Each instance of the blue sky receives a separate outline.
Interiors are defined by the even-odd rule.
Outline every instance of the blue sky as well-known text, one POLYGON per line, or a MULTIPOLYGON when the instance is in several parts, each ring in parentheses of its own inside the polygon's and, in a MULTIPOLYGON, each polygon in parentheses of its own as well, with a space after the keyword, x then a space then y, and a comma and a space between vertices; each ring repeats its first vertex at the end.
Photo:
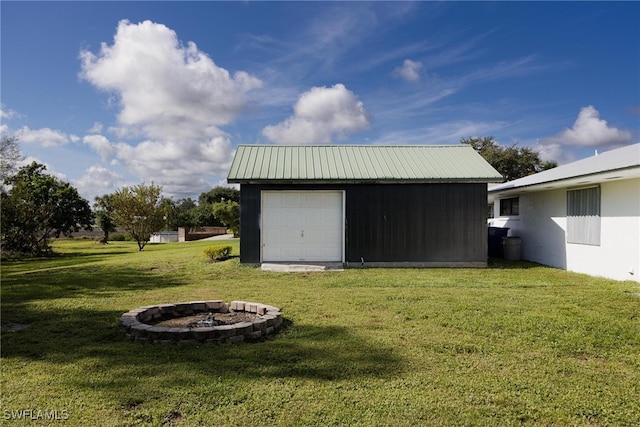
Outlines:
POLYGON ((164 194, 174 198, 194 197, 224 181, 237 144, 458 144, 461 138, 494 135, 499 143, 534 147, 547 159, 563 163, 640 141, 640 2, 72 2, 1 2, 1 131, 19 133, 22 154, 47 165, 49 172, 75 185, 88 200, 126 185, 154 182, 164 187, 164 194))

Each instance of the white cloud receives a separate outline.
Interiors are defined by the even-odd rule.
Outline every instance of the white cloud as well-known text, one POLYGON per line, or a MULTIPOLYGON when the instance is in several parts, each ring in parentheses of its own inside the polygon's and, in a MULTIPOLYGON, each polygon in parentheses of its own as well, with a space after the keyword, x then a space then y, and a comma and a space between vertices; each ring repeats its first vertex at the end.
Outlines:
POLYGON ((93 135, 87 135, 83 137, 83 142, 88 145, 96 152, 100 155, 103 161, 106 161, 111 158, 116 154, 116 150, 114 146, 107 138, 102 135, 95 134, 93 135))
POLYGON ((610 126, 606 120, 600 118, 599 112, 592 106, 588 106, 581 109, 576 120, 571 128, 567 128, 555 135, 547 138, 542 139, 533 145, 534 149, 539 152, 542 160, 555 160, 562 164, 568 162, 576 160, 574 154, 567 148, 584 147, 589 147, 598 148, 604 150, 614 148, 628 144, 632 141, 632 137, 631 132, 610 126))
POLYGON ((353 92, 347 90, 343 84, 337 84, 332 87, 315 87, 301 95, 294 106, 294 114, 279 124, 265 127, 262 132, 267 138, 274 142, 284 144, 325 144, 332 143, 334 139, 344 139, 348 134, 369 128, 369 118, 362 103, 353 92))
POLYGON ((395 69, 394 71, 394 75, 398 76, 409 82, 416 82, 420 80, 420 72, 423 67, 422 63, 417 61, 413 61, 406 58, 402 66, 395 69))
POLYGON ((592 106, 588 106, 581 109, 577 118, 572 128, 566 129, 558 134, 543 141, 542 144, 552 144, 552 143, 576 146, 601 147, 612 147, 622 145, 631 142, 631 132, 618 129, 609 125, 607 121, 600 118, 599 112, 592 106))
POLYGON ((95 196, 100 196, 104 194, 108 194, 113 192, 125 184, 122 176, 110 170, 98 165, 94 165, 87 168, 84 175, 80 178, 76 180, 74 184, 81 195, 91 202, 94 200, 95 196))
POLYGON ((210 190, 211 186, 206 177, 211 175, 222 176, 227 174, 234 152, 230 140, 225 137, 219 136, 202 143, 192 144, 173 141, 159 141, 147 140, 135 146, 123 143, 114 144, 115 154, 120 163, 133 173, 141 177, 147 182, 153 182, 163 186, 164 194, 182 197, 189 197, 202 192, 210 190))
POLYGON ((6 109, 3 105, 0 109, 0 119, 9 120, 19 115, 18 114, 18 113, 13 110, 9 109, 6 109))
POLYGON ((244 96, 247 91, 261 86, 261 81, 242 71, 236 72, 233 76, 225 69, 217 66, 209 56, 199 50, 194 42, 190 42, 185 46, 179 41, 175 32, 164 25, 146 21, 136 24, 124 20, 119 22, 112 46, 102 42, 100 52, 96 55, 88 51, 81 51, 82 71, 81 76, 99 88, 109 92, 118 94, 122 108, 118 116, 121 126, 144 127, 146 134, 152 136, 155 126, 167 123, 174 127, 187 127, 195 125, 218 126, 227 124, 244 108, 244 96))
POLYGON ((20 142, 28 144, 35 144, 44 147, 53 147, 65 145, 71 140, 77 138, 75 135, 68 135, 58 130, 54 130, 49 128, 31 129, 24 125, 17 133, 20 135, 20 142))
POLYGON ((556 161, 560 163, 565 163, 572 160, 565 157, 568 156, 564 153, 562 145, 558 143, 548 143, 544 144, 540 143, 535 143, 532 148, 539 153, 539 156, 542 161, 556 161))
POLYGON ((112 44, 103 43, 97 54, 87 51, 80 52, 81 77, 116 99, 120 109, 117 116, 118 124, 109 128, 119 139, 138 138, 145 141, 135 144, 123 142, 113 143, 100 134, 103 126, 97 122, 83 141, 101 155, 104 161, 111 157, 145 182, 153 182, 164 187, 165 195, 185 194, 189 196, 209 189, 205 177, 213 175, 226 175, 233 155, 233 149, 227 135, 220 127, 231 123, 246 106, 249 92, 262 86, 263 82, 243 71, 232 73, 216 65, 212 59, 192 42, 183 44, 173 30, 161 24, 146 21, 135 24, 123 19, 118 25, 112 44))
POLYGON ((93 126, 90 128, 88 132, 92 134, 97 134, 101 133, 103 128, 103 124, 99 122, 95 122, 93 126))

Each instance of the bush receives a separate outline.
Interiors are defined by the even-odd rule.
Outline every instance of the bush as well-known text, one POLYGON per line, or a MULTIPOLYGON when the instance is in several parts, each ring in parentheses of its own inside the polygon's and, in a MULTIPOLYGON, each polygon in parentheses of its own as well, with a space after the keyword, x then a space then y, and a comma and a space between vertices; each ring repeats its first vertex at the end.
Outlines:
POLYGON ((109 235, 109 241, 125 241, 127 240, 127 236, 125 234, 119 233, 113 233, 109 235))
POLYGON ((228 258, 231 252, 232 248, 230 245, 217 245, 213 246, 205 247, 204 252, 211 262, 222 260, 228 258))

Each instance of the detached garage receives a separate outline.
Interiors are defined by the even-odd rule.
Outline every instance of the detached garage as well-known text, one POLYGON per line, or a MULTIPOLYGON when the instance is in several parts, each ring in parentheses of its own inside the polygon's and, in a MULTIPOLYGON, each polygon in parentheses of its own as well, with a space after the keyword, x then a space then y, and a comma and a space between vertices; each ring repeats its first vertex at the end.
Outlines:
POLYGON ((227 181, 240 184, 241 196, 241 262, 251 264, 267 262, 341 262, 348 266, 400 266, 415 267, 438 266, 485 266, 487 258, 487 182, 500 182, 503 177, 470 147, 463 144, 452 146, 292 146, 242 145, 238 147, 227 181))

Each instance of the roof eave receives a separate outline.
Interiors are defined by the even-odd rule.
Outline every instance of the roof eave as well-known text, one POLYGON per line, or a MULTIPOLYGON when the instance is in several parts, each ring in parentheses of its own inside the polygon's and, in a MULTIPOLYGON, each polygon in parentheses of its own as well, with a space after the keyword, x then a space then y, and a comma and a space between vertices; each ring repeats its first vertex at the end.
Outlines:
POLYGON ((490 193, 497 193, 516 190, 534 190, 537 188, 543 188, 550 185, 565 182, 570 182, 579 179, 591 178, 600 175, 603 177, 602 181, 597 182, 606 182, 605 176, 619 172, 628 171, 636 169, 640 169, 640 165, 631 165, 633 166, 605 170, 593 172, 592 173, 580 174, 572 176, 546 180, 528 184, 508 186, 504 186, 500 185, 495 188, 491 188, 487 191, 490 193))
POLYGON ((447 183, 481 183, 485 184, 498 182, 502 182, 502 178, 449 178, 427 179, 335 179, 319 179, 321 180, 305 179, 300 180, 292 179, 240 179, 228 178, 227 182, 231 184, 312 184, 316 185, 323 184, 432 184, 436 183, 440 184, 447 183))

